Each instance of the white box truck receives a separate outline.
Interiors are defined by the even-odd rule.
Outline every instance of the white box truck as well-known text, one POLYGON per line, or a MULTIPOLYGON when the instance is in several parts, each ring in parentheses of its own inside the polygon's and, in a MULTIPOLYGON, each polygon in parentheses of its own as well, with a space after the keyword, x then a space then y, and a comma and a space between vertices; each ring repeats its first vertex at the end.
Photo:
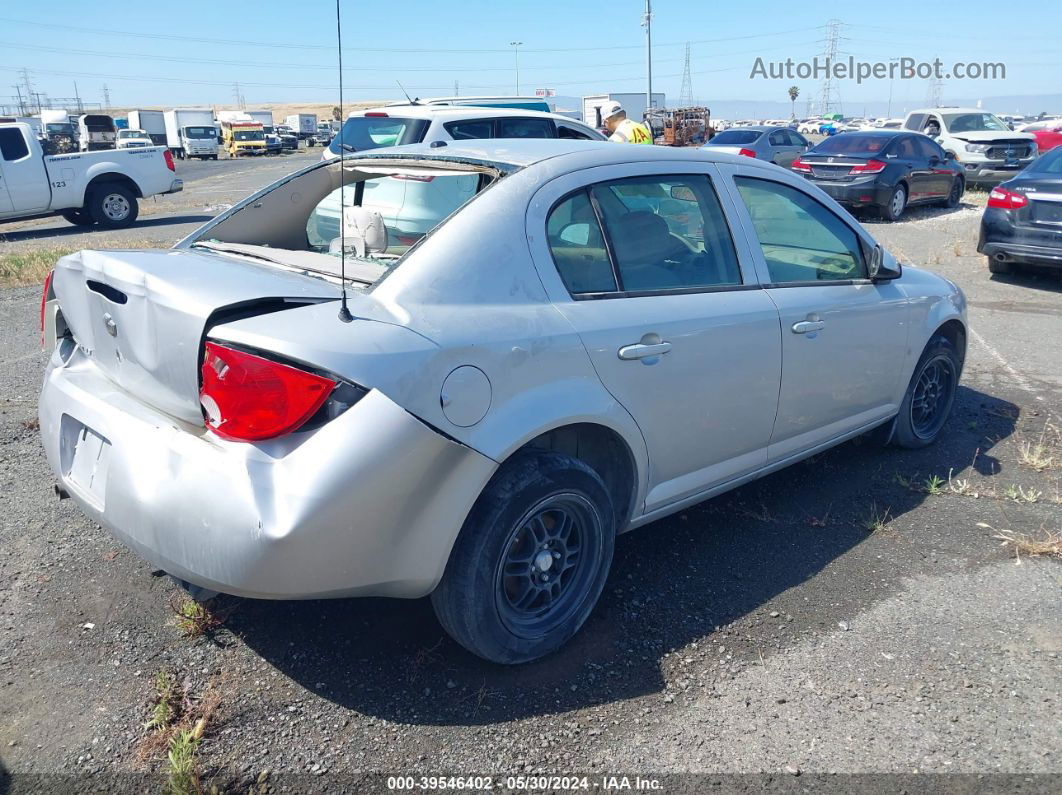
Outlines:
POLYGON ((271 111, 267 110, 248 110, 244 112, 250 119, 259 123, 263 126, 263 130, 267 135, 275 133, 274 126, 273 115, 271 111))
POLYGON ((164 115, 164 111, 144 110, 131 110, 128 115, 129 128, 142 130, 146 132, 154 144, 158 146, 163 146, 167 144, 167 135, 164 115))
POLYGON ((213 111, 208 108, 182 108, 165 111, 164 116, 166 135, 166 144, 178 159, 196 158, 217 160, 218 156, 217 134, 214 125, 213 111))
POLYGON ((292 128, 300 140, 308 140, 310 146, 315 145, 317 132, 317 118, 316 114, 293 114, 286 117, 286 125, 292 128))

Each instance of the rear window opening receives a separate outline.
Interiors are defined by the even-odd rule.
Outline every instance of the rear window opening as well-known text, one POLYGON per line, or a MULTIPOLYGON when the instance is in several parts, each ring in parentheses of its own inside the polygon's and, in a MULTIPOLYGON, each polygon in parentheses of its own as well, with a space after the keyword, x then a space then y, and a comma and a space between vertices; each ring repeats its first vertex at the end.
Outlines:
POLYGON ((752 143, 759 139, 763 133, 761 131, 749 130, 740 130, 734 129, 724 131, 716 134, 709 142, 713 145, 742 145, 752 143))
POLYGON ((348 118, 329 146, 330 151, 338 155, 344 152, 365 151, 379 148, 419 143, 423 141, 431 120, 405 118, 389 116, 362 116, 348 118))
POLYGON ((848 154, 860 156, 877 154, 895 139, 889 136, 863 135, 856 133, 846 133, 846 134, 827 138, 814 147, 813 153, 840 154, 848 154))
POLYGON ((259 260, 303 272, 334 277, 340 274, 340 253, 345 250, 347 279, 369 286, 375 283, 435 228, 495 180, 497 173, 486 169, 445 164, 438 167, 418 165, 386 165, 378 161, 355 162, 334 160, 292 177, 245 204, 189 244, 194 247, 259 260))

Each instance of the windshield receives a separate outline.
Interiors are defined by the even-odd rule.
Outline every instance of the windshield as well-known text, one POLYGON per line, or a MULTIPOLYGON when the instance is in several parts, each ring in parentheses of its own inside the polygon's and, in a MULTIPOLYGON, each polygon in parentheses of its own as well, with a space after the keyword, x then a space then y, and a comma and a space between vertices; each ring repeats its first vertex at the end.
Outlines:
POLYGON ((964 113, 962 114, 943 114, 943 118, 950 133, 985 131, 1005 131, 1009 133, 1010 129, 1001 119, 990 113, 964 113))
POLYGON ((348 118, 329 146, 330 151, 338 155, 342 152, 341 143, 346 146, 346 151, 364 151, 378 148, 418 143, 422 141, 430 124, 429 120, 391 117, 375 117, 364 116, 348 118))
POLYGON ((712 145, 741 145, 755 142, 762 135, 762 131, 749 130, 731 129, 719 133, 713 137, 709 143, 712 145))
POLYGON ((264 133, 260 130, 254 130, 252 131, 247 130, 235 131, 232 136, 238 141, 260 141, 264 140, 264 133))
POLYGON ((828 138, 818 144, 810 152, 814 154, 847 154, 859 156, 876 154, 886 147, 895 137, 884 135, 861 135, 857 133, 845 133, 845 134, 828 138))
POLYGON ((192 126, 184 128, 184 136, 191 139, 211 139, 216 138, 217 133, 213 126, 192 126))
POLYGON ((1062 177, 1062 147, 1056 147, 1040 157, 1027 167, 1026 172, 1028 173, 1058 175, 1062 177))
POLYGON ((120 130, 117 136, 121 139, 138 138, 146 138, 148 137, 147 133, 141 130, 132 129, 120 130))
POLYGON ((50 123, 46 125, 47 133, 60 134, 72 134, 73 128, 71 124, 55 123, 50 123))

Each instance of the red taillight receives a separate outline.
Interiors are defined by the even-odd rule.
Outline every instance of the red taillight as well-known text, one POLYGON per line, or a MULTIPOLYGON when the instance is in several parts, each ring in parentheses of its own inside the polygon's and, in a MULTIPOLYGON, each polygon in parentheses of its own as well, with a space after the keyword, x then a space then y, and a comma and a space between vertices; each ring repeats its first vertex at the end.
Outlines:
POLYGON ((749 157, 756 158, 756 151, 745 148, 740 148, 738 154, 740 155, 749 157))
POLYGON ((987 206, 991 208, 1010 209, 1018 209, 1024 207, 1028 204, 1028 198, 1023 194, 1017 193, 1001 187, 996 187, 990 192, 987 206))
POLYGON ((277 437, 298 429, 320 408, 336 385, 336 381, 283 364, 207 341, 203 360, 200 399, 206 418, 206 426, 223 438, 239 441, 256 441, 277 437))
POLYGON ((874 159, 870 159, 866 163, 853 165, 850 170, 849 175, 864 174, 873 174, 882 172, 886 167, 887 163, 874 159))
POLYGON ((812 173, 812 166, 800 157, 797 157, 791 164, 791 169, 798 172, 807 173, 812 173))
POLYGON ((172 153, 168 148, 164 152, 164 159, 169 170, 175 172, 175 164, 174 159, 172 153))
POLYGON ((41 343, 43 348, 45 337, 46 308, 54 274, 54 269, 48 271, 43 284, 43 289, 40 306, 40 327, 41 343))
POLYGON ((389 117, 388 113, 384 112, 367 112, 363 114, 366 117, 389 117))

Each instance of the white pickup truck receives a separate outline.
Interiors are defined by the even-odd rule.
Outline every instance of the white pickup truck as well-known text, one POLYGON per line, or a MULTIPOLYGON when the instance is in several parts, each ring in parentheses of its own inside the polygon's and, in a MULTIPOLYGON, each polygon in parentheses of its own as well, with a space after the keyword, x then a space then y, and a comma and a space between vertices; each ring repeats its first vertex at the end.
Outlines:
POLYGON ((173 158, 166 146, 50 155, 45 155, 38 140, 29 125, 22 123, 0 124, 0 221, 58 213, 75 225, 120 228, 131 225, 138 215, 138 200, 152 195, 176 193, 183 189, 183 181, 176 177, 173 158))

